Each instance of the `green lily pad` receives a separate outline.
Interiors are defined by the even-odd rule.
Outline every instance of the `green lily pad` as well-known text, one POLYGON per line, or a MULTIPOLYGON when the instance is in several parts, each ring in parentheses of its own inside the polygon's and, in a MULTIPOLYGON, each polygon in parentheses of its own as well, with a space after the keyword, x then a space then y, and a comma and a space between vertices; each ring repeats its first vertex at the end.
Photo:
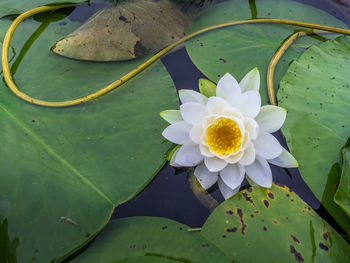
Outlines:
POLYGON ((112 262, 134 262, 136 256, 144 259, 136 262, 154 262, 149 260, 150 256, 152 260, 156 257, 165 260, 161 262, 190 262, 195 263, 210 262, 218 262, 223 263, 232 261, 226 256, 222 252, 219 248, 215 246, 198 232, 188 232, 189 227, 168 219, 152 217, 133 217, 129 218, 112 220, 109 224, 97 238, 87 251, 75 258, 72 262, 103 262, 107 263, 112 262))
POLYGON ((39 6, 52 4, 67 3, 79 3, 86 2, 86 0, 32 0, 28 1, 18 0, 1 0, 0 5, 0 18, 1 18, 8 15, 20 14, 24 12, 39 6))
MULTIPOLYGON (((262 98, 262 102, 267 103, 266 78, 266 74, 268 65, 273 55, 286 38, 298 30, 306 30, 303 28, 277 24, 251 24, 247 25, 241 25, 219 29, 211 32, 205 33, 186 42, 186 48, 193 62, 203 74, 213 81, 217 82, 227 71, 239 80, 248 72, 253 68, 258 67, 261 75, 261 86, 260 91, 262 98)), ((296 2, 287 0, 255 0, 256 6, 257 18, 274 18, 289 19, 321 24, 326 25, 347 28, 345 24, 323 11, 313 7, 296 2)), ((255 16, 255 11, 251 12, 250 5, 251 1, 241 0, 231 0, 219 4, 202 13, 194 22, 190 27, 189 33, 209 26, 236 20, 249 19, 255 16)), ((286 71, 290 62, 304 52, 306 48, 313 44, 318 43, 326 38, 333 37, 330 35, 325 35, 318 38, 306 36, 298 40, 288 50, 279 63, 276 69, 275 76, 275 87, 277 91, 279 81, 286 71)))
MULTIPOLYGON (((18 239, 17 256, 18 262, 47 262, 64 257, 83 245, 106 225, 115 206, 131 198, 145 187, 163 165, 171 144, 164 141, 160 132, 167 126, 159 116, 159 112, 165 109, 178 107, 177 95, 170 77, 162 63, 158 62, 128 82, 118 89, 94 101, 73 107, 65 108, 48 108, 31 105, 19 99, 11 93, 2 80, 0 84, 0 133, 2 134, 0 160, 0 220, 7 217, 9 241, 18 239)), ((11 64, 11 70, 14 75, 14 79, 20 89, 37 98, 57 101, 76 98, 97 90, 120 77, 139 64, 141 60, 119 63, 87 63, 62 58, 50 52, 50 44, 79 25, 67 19, 50 23, 49 19, 41 23, 28 19, 20 25, 14 36, 12 44, 14 58, 11 64), (47 22, 45 31, 40 27, 47 22)), ((11 21, 3 18, 0 22, 0 33, 1 39, 11 21)))
POLYGON ((223 202, 208 218, 202 229, 201 234, 210 240, 236 262, 327 262, 350 262, 349 255, 349 246, 336 231, 324 221, 293 192, 286 187, 274 185, 271 189, 266 189, 255 187, 240 192, 234 197, 223 202))
POLYGON ((336 193, 334 197, 334 201, 346 212, 349 217, 350 215, 350 136, 347 141, 347 142, 342 150, 342 162, 343 160, 342 172, 338 188, 336 193))
POLYGON ((341 162, 341 156, 339 150, 344 144, 350 132, 350 128, 348 115, 350 110, 350 82, 347 77, 350 69, 350 38, 346 37, 341 38, 310 47, 298 60, 292 63, 282 80, 278 94, 279 105, 288 110, 288 117, 282 129, 292 153, 298 161, 301 174, 305 181, 319 200, 345 230, 350 233, 349 219, 345 214, 334 202, 333 198, 340 179, 340 170, 336 164, 341 162))
POLYGON ((142 256, 138 257, 130 258, 114 261, 111 263, 145 263, 143 262, 152 263, 173 263, 180 262, 176 259, 171 259, 155 256, 142 256))

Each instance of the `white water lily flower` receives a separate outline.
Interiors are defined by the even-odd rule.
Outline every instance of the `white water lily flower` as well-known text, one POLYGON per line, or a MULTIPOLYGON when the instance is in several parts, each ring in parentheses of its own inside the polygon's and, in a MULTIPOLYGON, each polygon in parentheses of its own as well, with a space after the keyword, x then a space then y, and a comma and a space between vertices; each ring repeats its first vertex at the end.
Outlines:
POLYGON ((196 167, 194 173, 203 188, 207 189, 217 183, 225 200, 238 192, 245 174, 255 183, 263 187, 271 187, 272 181, 272 173, 268 163, 289 168, 298 166, 297 162, 291 154, 281 146, 277 139, 270 134, 280 129, 286 119, 286 112, 283 108, 271 105, 261 106, 261 98, 259 93, 260 81, 259 70, 256 68, 251 71, 238 83, 234 77, 227 73, 219 80, 216 90, 216 96, 207 97, 200 93, 190 90, 179 90, 179 96, 182 103, 179 110, 173 110, 161 112, 162 117, 171 124, 162 133, 165 138, 172 142, 181 145, 173 152, 170 162, 171 166, 184 167, 196 167))

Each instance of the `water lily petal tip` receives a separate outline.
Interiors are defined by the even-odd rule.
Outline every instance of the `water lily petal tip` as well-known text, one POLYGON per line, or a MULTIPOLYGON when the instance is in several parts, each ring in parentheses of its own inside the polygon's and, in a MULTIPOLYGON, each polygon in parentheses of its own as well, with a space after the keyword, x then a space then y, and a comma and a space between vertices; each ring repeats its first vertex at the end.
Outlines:
POLYGON ((278 106, 278 107, 282 109, 287 113, 288 113, 288 110, 286 108, 278 106))
POLYGON ((165 119, 164 116, 166 114, 166 110, 160 112, 160 116, 164 119, 165 119))
POLYGON ((297 160, 295 160, 295 167, 293 168, 298 168, 299 166, 299 164, 297 160))

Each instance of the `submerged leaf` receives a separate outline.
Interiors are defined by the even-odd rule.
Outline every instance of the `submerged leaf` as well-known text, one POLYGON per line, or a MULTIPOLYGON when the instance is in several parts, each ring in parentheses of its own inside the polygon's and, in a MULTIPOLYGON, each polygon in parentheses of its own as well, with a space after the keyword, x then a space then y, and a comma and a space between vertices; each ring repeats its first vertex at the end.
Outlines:
POLYGON ((162 48, 184 36, 188 25, 196 13, 195 8, 190 8, 183 10, 181 5, 169 0, 132 0, 130 1, 122 1, 115 7, 103 9, 94 15, 85 23, 71 34, 56 43, 52 47, 52 51, 60 55, 76 59, 99 61, 109 61, 133 59, 142 56, 145 48, 153 52, 157 52, 162 48))

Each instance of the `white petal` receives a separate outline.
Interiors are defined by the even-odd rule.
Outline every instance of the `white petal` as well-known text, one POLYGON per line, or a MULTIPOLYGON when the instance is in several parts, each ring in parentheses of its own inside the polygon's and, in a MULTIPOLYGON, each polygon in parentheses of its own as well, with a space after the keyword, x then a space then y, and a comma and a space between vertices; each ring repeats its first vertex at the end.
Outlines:
POLYGON ((259 91, 260 85, 260 74, 258 68, 254 68, 244 76, 240 83, 239 83, 242 93, 247 91, 252 90, 259 91))
POLYGON ((202 94, 193 90, 181 89, 183 90, 179 90, 179 97, 182 104, 184 104, 190 102, 196 102, 201 104, 205 104, 206 103, 208 98, 206 97, 202 94))
POLYGON ((219 97, 210 97, 208 100, 206 107, 208 113, 211 114, 221 114, 225 109, 229 107, 229 105, 227 101, 219 97))
POLYGON ((244 150, 244 153, 242 157, 239 162, 240 164, 244 166, 251 165, 255 160, 255 158, 256 156, 254 147, 252 143, 249 143, 248 147, 244 150))
POLYGON ((271 187, 272 183, 272 173, 269 165, 266 160, 256 155, 256 159, 254 163, 248 166, 245 166, 245 170, 248 177, 257 184, 264 187, 271 187))
POLYGON ((162 111, 160 114, 161 117, 169 123, 172 124, 176 122, 183 121, 183 119, 179 110, 165 110, 167 111, 162 111))
POLYGON ((277 158, 266 160, 270 163, 281 167, 288 168, 293 168, 298 167, 298 163, 296 159, 284 148, 282 146, 282 152, 277 158))
POLYGON ((233 76, 228 73, 226 73, 219 81, 217 85, 216 96, 224 99, 229 102, 232 106, 235 106, 238 101, 239 101, 241 93, 241 90, 237 81, 233 76))
POLYGON ((280 107, 275 106, 271 105, 266 105, 262 107, 261 107, 260 111, 256 118, 255 119, 258 124, 261 131, 265 131, 269 133, 273 133, 281 128, 286 118, 286 110, 280 107))
POLYGON ((193 128, 191 130, 189 135, 192 141, 197 144, 200 144, 203 131, 203 129, 201 125, 195 125, 197 126, 193 126, 193 128))
POLYGON ((227 108, 222 111, 221 115, 230 116, 228 117, 233 117, 237 118, 242 119, 244 118, 239 109, 231 106, 232 107, 227 108))
POLYGON ((260 110, 261 104, 261 99, 260 94, 256 91, 248 91, 244 93, 243 93, 239 102, 239 106, 238 107, 243 115, 246 117, 255 118, 258 114, 260 110))
POLYGON ((204 105, 199 103, 195 103, 191 102, 191 103, 182 104, 180 107, 180 111, 183 118, 187 123, 189 123, 193 125, 199 125, 201 124, 203 119, 207 114, 206 109, 204 105))
POLYGON ((204 160, 204 162, 209 171, 213 172, 217 172, 225 168, 227 164, 228 163, 224 160, 220 159, 216 157, 205 157, 204 160))
POLYGON ((219 178, 217 182, 218 182, 218 186, 221 192, 221 193, 225 199, 227 199, 231 197, 237 193, 239 192, 240 187, 234 188, 236 189, 231 189, 230 187, 225 184, 221 178, 219 178))
POLYGON ((202 155, 206 157, 212 157, 214 156, 210 151, 208 147, 202 144, 200 144, 200 150, 202 155))
POLYGON ((237 163, 241 159, 243 155, 243 151, 239 151, 239 152, 232 155, 224 159, 229 163, 232 164, 237 163))
POLYGON ((211 114, 213 115, 208 115, 205 117, 204 117, 202 125, 203 128, 206 128, 212 124, 213 124, 213 123, 218 116, 219 115, 215 115, 211 114))
POLYGON ((174 143, 179 144, 183 144, 187 142, 190 138, 189 137, 189 133, 192 127, 193 126, 183 121, 180 122, 177 122, 168 126, 162 133, 163 136, 168 140, 174 143))
POLYGON ((276 138, 272 135, 268 133, 264 132, 260 132, 257 138, 253 143, 255 148, 256 153, 260 156, 265 159, 272 159, 278 157, 282 152, 282 147, 276 138))
POLYGON ((210 172, 207 168, 204 163, 202 163, 195 168, 194 174, 201 185, 204 189, 207 189, 214 185, 218 179, 218 172, 210 172))
POLYGON ((243 138, 241 146, 242 151, 243 150, 245 150, 247 146, 250 141, 250 137, 248 132, 245 132, 243 138))
POLYGON ((176 155, 175 162, 176 163, 182 166, 189 167, 195 166, 196 165, 202 161, 204 157, 202 155, 199 149, 199 145, 191 143, 187 143, 180 147, 176 155))
POLYGON ((245 169, 239 165, 233 164, 229 164, 221 171, 220 172, 220 176, 224 183, 232 189, 239 187, 244 179, 245 171, 245 169))
POLYGON ((254 119, 250 118, 245 118, 243 123, 244 123, 245 128, 249 133, 249 137, 251 140, 255 140, 257 138, 259 129, 257 122, 254 119))

